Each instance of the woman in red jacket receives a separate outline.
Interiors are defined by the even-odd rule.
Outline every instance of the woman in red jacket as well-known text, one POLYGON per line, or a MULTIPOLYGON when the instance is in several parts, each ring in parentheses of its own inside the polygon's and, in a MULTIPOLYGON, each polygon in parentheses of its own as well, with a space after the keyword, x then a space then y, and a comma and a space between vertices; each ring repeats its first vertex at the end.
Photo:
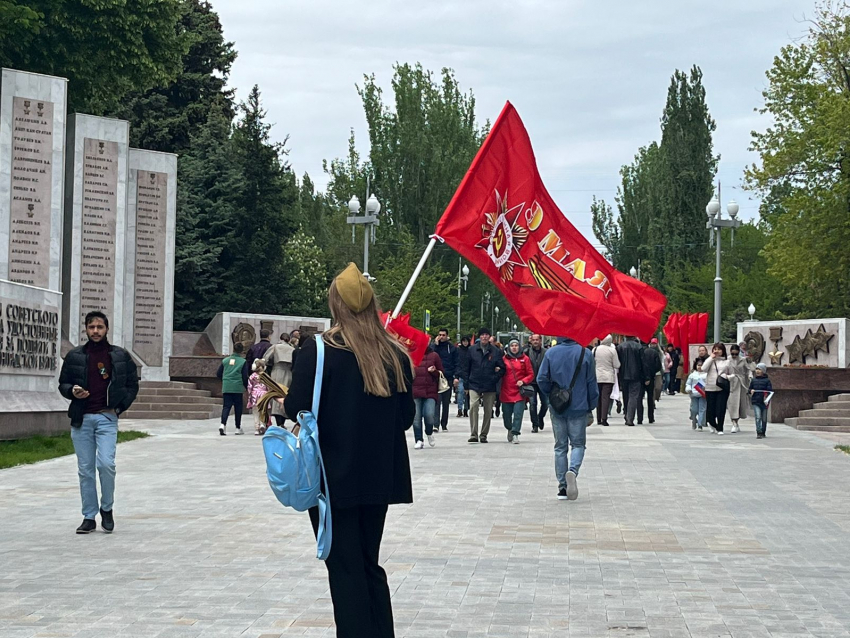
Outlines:
POLYGON ((433 436, 434 429, 437 424, 436 407, 439 396, 438 389, 440 373, 444 370, 441 359, 429 344, 426 353, 414 372, 413 393, 416 410, 413 425, 415 440, 415 449, 424 449, 422 426, 423 415, 425 422, 425 432, 430 446, 435 447, 435 440, 433 436))
POLYGON ((525 384, 530 384, 534 379, 532 364, 528 356, 521 352, 519 341, 513 338, 509 344, 504 360, 506 369, 502 379, 500 399, 504 425, 508 432, 507 441, 518 445, 522 421, 527 401, 520 393, 520 387, 525 384))

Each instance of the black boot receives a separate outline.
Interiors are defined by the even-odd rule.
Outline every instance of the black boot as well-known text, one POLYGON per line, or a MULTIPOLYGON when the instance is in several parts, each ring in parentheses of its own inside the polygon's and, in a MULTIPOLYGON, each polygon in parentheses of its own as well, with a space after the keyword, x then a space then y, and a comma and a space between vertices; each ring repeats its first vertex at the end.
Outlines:
POLYGON ((100 508, 101 520, 101 524, 104 531, 108 533, 112 533, 114 529, 114 520, 112 511, 105 511, 100 508))
POLYGON ((84 519, 82 523, 76 530, 76 534, 88 534, 96 530, 97 525, 95 520, 91 519, 84 519))

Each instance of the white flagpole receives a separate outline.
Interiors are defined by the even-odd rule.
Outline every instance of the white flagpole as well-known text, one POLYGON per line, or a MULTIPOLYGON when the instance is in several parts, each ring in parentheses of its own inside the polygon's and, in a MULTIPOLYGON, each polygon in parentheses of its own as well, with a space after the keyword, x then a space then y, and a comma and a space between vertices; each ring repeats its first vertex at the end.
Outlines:
POLYGON ((390 319, 394 319, 398 317, 410 293, 437 241, 436 237, 432 237, 411 277, 396 306, 393 312, 388 319, 387 325, 390 319))

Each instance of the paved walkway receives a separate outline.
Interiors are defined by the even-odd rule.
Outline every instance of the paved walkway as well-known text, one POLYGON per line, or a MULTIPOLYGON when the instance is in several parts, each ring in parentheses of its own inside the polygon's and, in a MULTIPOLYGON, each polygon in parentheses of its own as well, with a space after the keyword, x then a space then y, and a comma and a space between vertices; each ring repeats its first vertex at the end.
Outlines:
MULTIPOLYGON (((556 501, 551 429, 532 435, 528 427, 519 446, 507 445, 499 423, 487 445, 469 445, 466 425, 454 418, 434 449, 411 450, 416 504, 392 508, 381 556, 390 574, 398 637, 559 637, 644 636, 652 638, 850 636, 850 457, 832 450, 833 442, 779 425, 770 426, 767 441, 756 441, 751 419, 741 434, 722 437, 692 431, 686 423, 687 398, 663 398, 655 426, 591 428, 578 502, 556 501)), ((334 635, 324 566, 313 557, 314 545, 307 518, 279 507, 266 484, 259 437, 218 437, 214 422, 144 422, 132 425, 153 432, 155 437, 120 445, 115 534, 74 535, 81 516, 73 456, 0 472, 0 637, 50 636, 195 638, 211 636, 261 638, 334 635)))

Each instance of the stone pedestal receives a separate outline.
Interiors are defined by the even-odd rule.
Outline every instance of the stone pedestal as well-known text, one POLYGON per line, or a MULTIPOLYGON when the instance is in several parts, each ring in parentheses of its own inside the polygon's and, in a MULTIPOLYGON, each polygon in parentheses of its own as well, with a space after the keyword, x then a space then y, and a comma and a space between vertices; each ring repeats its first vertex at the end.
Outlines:
POLYGON ((134 149, 130 149, 129 158, 128 206, 124 282, 124 346, 131 351, 142 364, 141 375, 144 380, 169 381, 169 358, 172 352, 177 169, 177 155, 134 149))
POLYGON ((74 114, 69 117, 67 133, 65 216, 63 262, 63 335, 74 347, 86 341, 83 319, 88 311, 99 310, 106 314, 110 323, 109 341, 119 345, 125 342, 124 301, 125 252, 129 137, 129 123, 121 120, 74 114))
POLYGON ((783 423, 786 419, 797 416, 803 410, 810 410, 815 403, 827 401, 830 396, 837 394, 850 393, 850 370, 838 368, 821 368, 775 367, 768 371, 775 394, 769 408, 769 421, 783 423))
POLYGON ((0 279, 58 291, 61 281, 62 219, 66 106, 66 79, 6 69, 2 69, 2 82, 0 90, 0 279))

